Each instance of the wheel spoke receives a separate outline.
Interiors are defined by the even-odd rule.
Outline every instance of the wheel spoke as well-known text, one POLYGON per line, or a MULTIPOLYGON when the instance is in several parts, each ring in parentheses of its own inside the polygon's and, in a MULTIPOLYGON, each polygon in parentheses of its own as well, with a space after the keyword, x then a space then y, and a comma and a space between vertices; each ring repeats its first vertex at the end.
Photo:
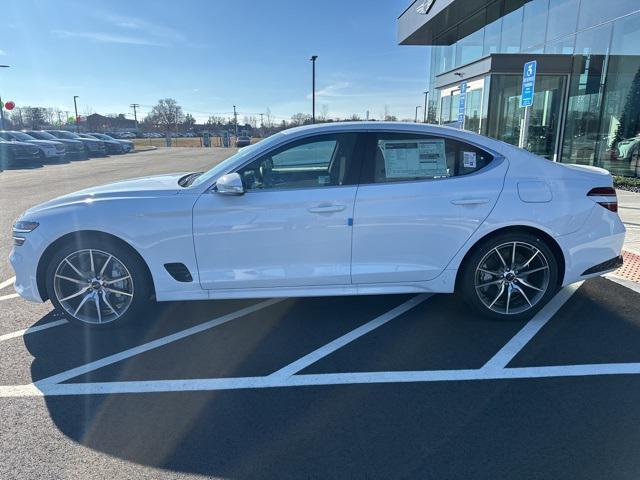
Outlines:
POLYGON ((68 296, 58 300, 59 302, 63 302, 76 297, 86 292, 89 288, 90 287, 86 287, 68 296))
POLYGON ((93 255, 93 251, 90 249, 89 248, 90 262, 91 268, 91 272, 95 278, 96 273, 95 270, 94 258, 93 255))
POLYGON ((110 261, 113 257, 113 255, 109 255, 109 256, 103 265, 100 271, 99 275, 102 277, 106 268, 110 261))
POLYGON ((102 298, 107 307, 116 315, 116 319, 117 318, 120 316, 119 314, 113 307, 108 300, 106 294, 104 290, 100 293, 102 293, 102 298))
POLYGON ((132 278, 128 274, 127 276, 116 279, 111 280, 107 281, 104 282, 105 285, 109 285, 122 281, 132 278))
POLYGON ((523 296, 525 299, 531 308, 532 304, 528 297, 522 289, 522 288, 515 284, 512 284, 513 288, 514 289, 523 296))
POLYGON ((489 275, 496 276, 500 276, 502 275, 498 272, 496 272, 488 270, 482 268, 478 268, 478 271, 489 274, 489 275))
POLYGON ((492 285, 505 283, 504 282, 504 279, 497 279, 499 280, 492 281, 477 285, 476 288, 481 288, 492 285))
POLYGON ((93 295, 95 305, 97 312, 98 319, 98 323, 102 323, 102 317, 100 304, 99 295, 98 296, 95 292, 93 295))
POLYGON ((510 284, 507 289, 507 301, 506 303, 505 314, 507 314, 509 313, 509 309, 512 291, 512 287, 511 284, 510 284))
POLYGON ((107 287, 103 287, 104 289, 105 290, 111 293, 112 293, 120 295, 124 295, 129 297, 133 297, 133 295, 132 294, 127 292, 114 289, 107 287))
POLYGON ((504 259, 500 253, 497 247, 493 249, 494 250, 499 258, 502 264, 506 269, 507 267, 507 265, 504 259))
POLYGON ((520 265, 520 269, 527 267, 534 259, 540 252, 540 251, 536 249, 535 252, 527 262, 521 266, 520 265))
POLYGON ((84 278, 85 278, 85 275, 81 272, 66 258, 64 260, 76 273, 79 277, 84 278))
POLYGON ((88 284, 87 283, 86 281, 75 279, 68 277, 62 275, 56 274, 56 278, 58 278, 74 283, 84 285, 88 284))
POLYGON ((518 276, 524 276, 529 275, 536 272, 548 269, 550 267, 546 266, 542 266, 525 272, 520 272, 519 271, 518 276))
POLYGON ((491 303, 489 306, 489 308, 490 310, 493 306, 498 300, 501 297, 505 290, 505 285, 504 283, 502 284, 497 296, 495 298, 491 303))
POLYGON ((91 294, 87 294, 81 301, 74 312, 74 316, 76 316, 80 310, 84 305, 91 297, 91 294))
POLYGON ((517 242, 513 242, 512 252, 511 267, 509 268, 514 269, 515 265, 516 255, 516 248, 517 242))
POLYGON ((518 278, 517 281, 518 282, 524 286, 532 289, 538 291, 543 292, 546 290, 536 287, 528 282, 520 278, 518 278))

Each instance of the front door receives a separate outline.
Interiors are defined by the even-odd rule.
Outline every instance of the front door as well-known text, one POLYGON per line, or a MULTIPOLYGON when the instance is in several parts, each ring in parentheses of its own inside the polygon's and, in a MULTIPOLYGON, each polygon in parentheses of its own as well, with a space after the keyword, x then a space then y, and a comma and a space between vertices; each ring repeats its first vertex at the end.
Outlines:
POLYGON ((352 219, 359 168, 354 156, 358 134, 345 133, 315 136, 293 142, 258 158, 238 170, 242 178, 246 194, 239 196, 225 196, 210 190, 201 196, 194 207, 193 218, 194 241, 201 284, 204 289, 223 289, 270 288, 336 284, 348 285, 350 281, 352 219))
POLYGON ((431 280, 438 276, 490 213, 501 192, 507 168, 507 162, 469 144, 453 139, 414 134, 382 133, 373 135, 373 140, 364 164, 364 177, 357 194, 354 217, 352 280, 355 284, 412 282, 431 280))

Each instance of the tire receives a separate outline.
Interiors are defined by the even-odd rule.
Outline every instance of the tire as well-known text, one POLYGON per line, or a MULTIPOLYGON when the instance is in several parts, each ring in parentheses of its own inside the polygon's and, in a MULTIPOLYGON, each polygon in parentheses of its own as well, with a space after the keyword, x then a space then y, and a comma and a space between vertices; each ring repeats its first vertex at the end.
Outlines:
POLYGON ((118 242, 105 238, 89 236, 64 243, 53 255, 46 270, 46 289, 53 304, 72 324, 88 328, 112 328, 134 321, 138 321, 151 302, 152 282, 143 261, 132 251, 118 242))
POLYGON ((458 289, 468 303, 485 316, 503 320, 522 320, 531 318, 538 311, 554 296, 558 289, 558 262, 552 250, 540 236, 534 234, 513 232, 501 234, 480 242, 465 261, 459 278, 458 289))

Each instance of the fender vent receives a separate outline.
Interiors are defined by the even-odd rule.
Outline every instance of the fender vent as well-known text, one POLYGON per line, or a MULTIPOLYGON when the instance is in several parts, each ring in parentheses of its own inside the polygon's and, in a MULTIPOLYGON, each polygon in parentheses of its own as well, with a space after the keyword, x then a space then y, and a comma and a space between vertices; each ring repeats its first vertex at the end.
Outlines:
POLYGON ((188 268, 182 263, 168 263, 164 265, 164 266, 168 273, 176 280, 180 282, 192 282, 193 280, 192 276, 188 268))

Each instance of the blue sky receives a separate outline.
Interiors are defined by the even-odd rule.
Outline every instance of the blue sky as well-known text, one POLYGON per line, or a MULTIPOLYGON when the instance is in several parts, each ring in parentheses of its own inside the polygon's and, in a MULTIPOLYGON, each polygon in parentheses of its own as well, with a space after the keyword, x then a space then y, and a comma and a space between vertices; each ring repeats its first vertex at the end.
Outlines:
POLYGON ((73 111, 73 95, 79 95, 78 112, 131 113, 130 103, 140 103, 143 116, 159 98, 172 97, 199 120, 204 120, 211 114, 229 116, 234 103, 241 115, 263 113, 268 107, 277 119, 288 118, 295 112, 310 113, 311 70, 310 55, 317 54, 317 110, 326 104, 331 117, 343 117, 356 113, 363 117, 368 109, 372 118, 380 118, 387 106, 389 112, 401 118, 413 118, 415 106, 422 104, 427 75, 427 51, 425 47, 397 46, 397 16, 409 5, 410 0, 322 0, 146 1, 2 0, 0 32, 0 64, 10 64, 11 69, 0 69, 0 94, 4 100, 14 100, 18 106, 47 106, 73 111))

